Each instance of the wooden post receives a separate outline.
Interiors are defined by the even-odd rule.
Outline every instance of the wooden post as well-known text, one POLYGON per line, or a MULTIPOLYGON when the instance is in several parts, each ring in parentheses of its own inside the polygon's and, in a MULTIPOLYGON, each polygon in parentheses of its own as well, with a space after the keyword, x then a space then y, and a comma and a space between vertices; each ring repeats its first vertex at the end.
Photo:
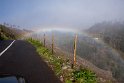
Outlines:
POLYGON ((76 63, 76 56, 77 44, 77 34, 75 35, 74 44, 74 52, 73 61, 73 65, 77 64, 76 63))
POLYGON ((52 32, 52 55, 54 52, 54 36, 52 32))
POLYGON ((46 40, 45 35, 44 33, 44 47, 46 46, 45 43, 46 45, 46 40))

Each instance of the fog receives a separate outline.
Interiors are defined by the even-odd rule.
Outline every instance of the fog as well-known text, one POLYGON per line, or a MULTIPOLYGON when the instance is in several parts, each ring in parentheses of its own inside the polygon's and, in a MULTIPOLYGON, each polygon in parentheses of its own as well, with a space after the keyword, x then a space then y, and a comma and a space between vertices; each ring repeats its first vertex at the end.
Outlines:
POLYGON ((119 81, 122 82, 124 77, 124 43, 124 10, 124 0, 1 0, 0 5, 0 11, 1 9, 0 18, 0 24, 6 24, 8 28, 9 28, 16 31, 14 32, 19 32, 21 28, 22 29, 24 29, 21 31, 26 33, 24 38, 28 38, 29 37, 40 40, 42 42, 44 42, 44 36, 46 36, 46 48, 50 48, 52 42, 52 38, 54 34, 54 43, 55 47, 54 51, 59 51, 65 52, 65 56, 69 56, 69 53, 73 55, 73 51, 74 39, 76 33, 78 35, 77 46, 77 57, 78 57, 83 60, 88 62, 89 67, 93 67, 92 66, 96 68, 96 71, 100 71, 100 69, 104 70, 105 71, 110 71, 113 77, 119 81), (92 65, 89 65, 90 62, 92 65))
POLYGON ((22 28, 28 29, 37 28, 48 27, 55 26, 65 28, 63 27, 79 28, 83 29, 91 26, 96 23, 98 23, 104 21, 123 21, 124 19, 124 10, 123 12, 124 4, 123 6, 124 2, 123 0, 34 0, 23 0, 19 1, 15 0, 2 0, 0 4, 0 10, 2 11, 0 15, 0 23, 7 22, 5 23, 17 25, 21 27, 22 28))
POLYGON ((76 58, 77 56, 77 61, 80 61, 80 59, 84 59, 83 60, 86 66, 90 66, 92 67, 91 70, 93 69, 95 73, 95 69, 98 72, 100 72, 100 70, 96 68, 99 68, 107 72, 108 71, 110 71, 111 72, 113 77, 121 82, 123 81, 124 73, 124 60, 116 50, 111 47, 99 38, 96 38, 91 36, 86 33, 85 33, 78 31, 76 32, 76 31, 65 29, 67 31, 65 31, 62 29, 57 29, 55 28, 51 30, 51 28, 49 29, 39 30, 30 36, 35 39, 37 39, 43 42, 44 40, 44 35, 45 33, 46 43, 46 47, 51 48, 52 40, 52 35, 54 35, 54 49, 55 53, 60 50, 57 49, 59 49, 67 55, 64 56, 68 57, 69 56, 73 56, 73 47, 75 34, 77 34, 78 35, 77 46, 77 53, 76 58), (86 59, 89 62, 85 62, 86 59), (78 34, 76 33, 78 32, 78 34), (92 64, 89 64, 90 63, 92 64))

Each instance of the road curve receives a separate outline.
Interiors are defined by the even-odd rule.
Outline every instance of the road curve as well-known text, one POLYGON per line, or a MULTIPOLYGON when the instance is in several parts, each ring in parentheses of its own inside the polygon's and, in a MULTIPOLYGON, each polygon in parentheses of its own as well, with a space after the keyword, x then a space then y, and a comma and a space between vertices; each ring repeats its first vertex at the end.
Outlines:
MULTIPOLYGON (((27 81, 27 83, 61 83, 61 81, 56 77, 54 73, 51 69, 43 60, 38 54, 36 51, 36 49, 29 43, 25 41, 21 40, 16 40, 13 44, 0 58, 0 75, 4 74, 19 75, 24 77, 27 81)), ((0 49, 3 49, 1 44, 0 49)), ((7 40, 6 42, 8 42, 7 40)), ((5 41, 4 42, 5 44, 5 41)))

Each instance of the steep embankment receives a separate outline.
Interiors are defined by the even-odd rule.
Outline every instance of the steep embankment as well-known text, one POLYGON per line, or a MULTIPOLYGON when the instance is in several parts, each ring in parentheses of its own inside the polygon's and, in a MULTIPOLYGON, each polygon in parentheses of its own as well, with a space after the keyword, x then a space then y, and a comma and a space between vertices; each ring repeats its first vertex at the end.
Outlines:
MULTIPOLYGON (((109 63, 105 64, 107 65, 111 65, 109 66, 110 67, 106 66, 107 69, 111 70, 113 75, 120 83, 124 82, 123 77, 124 79, 124 65, 123 67, 124 63, 124 23, 117 22, 115 23, 108 22, 104 22, 102 23, 98 23, 94 25, 89 29, 87 31, 91 36, 99 38, 98 39, 98 41, 102 41, 106 44, 104 44, 105 49, 101 50, 98 50, 103 52, 98 55, 102 55, 102 57, 105 57, 107 55, 108 58, 105 58, 104 62, 105 61, 108 59, 109 63), (107 51, 110 51, 108 54, 107 51)), ((101 65, 101 67, 104 67, 104 65, 101 65)))
POLYGON ((8 27, 4 25, 1 25, 0 23, 0 40, 13 39, 17 39, 21 37, 25 34, 32 32, 31 31, 25 30, 21 30, 16 28, 8 27))
POLYGON ((124 23, 116 22, 117 23, 104 22, 102 23, 100 23, 96 24, 86 31, 89 33, 92 35, 93 35, 97 37, 100 37, 103 41, 104 39, 104 42, 108 44, 114 48, 122 52, 124 52, 124 23))

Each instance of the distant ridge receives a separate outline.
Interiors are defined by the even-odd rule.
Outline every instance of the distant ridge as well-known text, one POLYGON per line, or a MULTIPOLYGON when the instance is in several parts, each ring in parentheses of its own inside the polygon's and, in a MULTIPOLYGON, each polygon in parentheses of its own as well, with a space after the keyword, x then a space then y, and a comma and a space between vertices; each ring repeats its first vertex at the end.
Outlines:
POLYGON ((124 23, 118 22, 113 23, 111 22, 101 22, 103 23, 98 23, 94 25, 86 31, 88 32, 88 33, 96 37, 98 37, 102 39, 103 41, 104 39, 104 42, 108 44, 114 48, 123 52, 124 52, 124 23))

